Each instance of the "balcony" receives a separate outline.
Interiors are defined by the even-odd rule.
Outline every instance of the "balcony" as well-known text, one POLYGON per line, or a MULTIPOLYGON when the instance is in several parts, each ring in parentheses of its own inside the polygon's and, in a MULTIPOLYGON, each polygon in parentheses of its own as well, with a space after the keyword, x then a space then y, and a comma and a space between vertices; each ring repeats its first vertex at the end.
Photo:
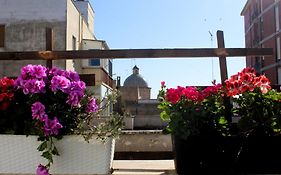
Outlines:
MULTIPOLYGON (((114 87, 114 82, 112 78, 106 70, 99 66, 95 66, 97 67, 87 67, 83 69, 82 80, 84 80, 88 82, 88 80, 93 81, 94 79, 94 84, 92 82, 91 85, 95 85, 105 84, 112 88, 114 87)), ((89 86, 91 86, 90 85, 86 84, 89 86)))
POLYGON ((256 10, 251 14, 251 20, 253 23, 258 21, 256 20, 260 13, 256 10))
MULTIPOLYGON (((260 55, 272 55, 272 50, 260 49, 228 49, 220 48, 218 49, 185 49, 147 50, 148 51, 142 50, 121 50, 113 52, 112 50, 106 51, 99 50, 95 51, 88 51, 84 52, 80 51, 48 52, 47 56, 45 52, 36 53, 38 52, 18 53, 10 53, 8 52, 0 54, 0 59, 4 60, 9 59, 15 59, 13 60, 28 58, 35 58, 48 59, 48 56, 52 55, 51 56, 50 60, 56 58, 58 59, 61 56, 66 59, 71 58, 75 58, 79 59, 83 58, 103 57, 107 58, 111 57, 110 54, 115 54, 114 58, 123 58, 125 54, 127 59, 133 57, 137 58, 174 57, 201 57, 202 55, 206 57, 219 56, 219 57, 234 56, 260 55), (100 53, 95 55, 94 53, 100 53), (88 56, 82 55, 87 54, 88 56), (63 53, 63 55, 58 55, 63 53), (129 55, 131 54, 135 56, 129 55)), ((169 160, 145 160, 141 161, 135 160, 136 161, 126 160, 115 160, 113 164, 113 174, 163 174, 175 174, 173 161, 168 159, 169 160)), ((113 86, 113 81, 111 77, 102 69, 98 69, 98 72, 92 78, 90 75, 90 81, 95 80, 94 82, 103 82, 109 85, 113 86)), ((227 67, 225 65, 224 69, 227 67)))

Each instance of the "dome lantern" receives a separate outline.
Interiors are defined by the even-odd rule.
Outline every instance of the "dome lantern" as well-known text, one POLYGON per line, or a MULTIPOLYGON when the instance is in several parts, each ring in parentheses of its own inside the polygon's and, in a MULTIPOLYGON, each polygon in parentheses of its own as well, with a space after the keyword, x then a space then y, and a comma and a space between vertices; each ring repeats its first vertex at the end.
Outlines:
POLYGON ((134 66, 132 70, 133 70, 133 72, 124 82, 124 87, 148 87, 148 84, 147 83, 139 73, 139 68, 136 66, 134 66))

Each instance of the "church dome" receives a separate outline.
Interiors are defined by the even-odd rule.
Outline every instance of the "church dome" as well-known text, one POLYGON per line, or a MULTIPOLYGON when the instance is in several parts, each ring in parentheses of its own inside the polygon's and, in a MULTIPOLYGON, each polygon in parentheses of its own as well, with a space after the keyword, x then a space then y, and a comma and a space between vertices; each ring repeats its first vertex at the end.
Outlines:
POLYGON ((148 84, 147 83, 139 73, 139 68, 136 66, 134 66, 133 69, 133 74, 128 77, 124 82, 124 87, 148 87, 148 84))

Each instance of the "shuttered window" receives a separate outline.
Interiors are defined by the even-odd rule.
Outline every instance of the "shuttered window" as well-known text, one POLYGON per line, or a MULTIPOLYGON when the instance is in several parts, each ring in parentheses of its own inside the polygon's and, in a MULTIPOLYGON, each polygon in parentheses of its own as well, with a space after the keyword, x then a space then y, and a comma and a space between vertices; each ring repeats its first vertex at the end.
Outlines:
POLYGON ((5 26, 4 25, 0 25, 0 48, 3 47, 4 47, 5 39, 5 26))
POLYGON ((90 66, 100 66, 100 59, 90 59, 90 66))

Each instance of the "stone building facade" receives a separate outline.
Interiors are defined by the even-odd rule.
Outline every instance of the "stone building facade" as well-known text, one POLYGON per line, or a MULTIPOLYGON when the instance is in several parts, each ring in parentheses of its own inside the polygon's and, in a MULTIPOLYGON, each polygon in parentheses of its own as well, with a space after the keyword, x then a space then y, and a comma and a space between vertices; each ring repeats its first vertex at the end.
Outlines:
MULTIPOLYGON (((53 50, 59 51, 70 50, 108 49, 110 49, 105 41, 97 40, 94 34, 94 19, 95 13, 89 0, 0 0, 0 52, 17 51, 42 51, 46 50, 46 28, 51 28, 53 31, 53 50)), ((86 74, 87 79, 92 89, 97 97, 103 98, 105 94, 113 89, 112 68, 112 63, 111 59, 104 59, 92 58, 94 59, 76 60, 54 60, 52 65, 67 70, 74 70, 81 74, 86 74)), ((21 61, 9 60, 7 61, 0 61, 0 78, 5 76, 12 77, 16 77, 20 72, 20 68, 28 64, 37 64, 46 65, 46 61, 40 60, 27 60, 21 61)))
MULTIPOLYGON (((59 0, 24 0, 26 1, 18 0, 11 0, 7 1, 5 0, 0 2, 0 25, 2 29, 3 38, 2 38, 4 45, 0 46, 0 51, 37 51, 46 50, 46 28, 52 28, 54 37, 53 44, 53 50, 78 50, 83 38, 95 39, 93 28, 87 26, 93 26, 94 12, 90 5, 87 7, 88 15, 86 20, 83 16, 76 4, 85 3, 90 3, 85 1, 59 0)), ((27 64, 39 64, 46 65, 45 61, 36 61, 27 60, 23 61, 1 61, 0 68, 0 76, 14 76, 18 75, 20 68, 27 64)), ((75 70, 73 60, 61 60, 59 61, 54 61, 54 65, 63 69, 70 70, 75 70)))
POLYGON ((151 99, 150 96, 151 89, 148 84, 143 78, 139 72, 139 68, 135 65, 133 68, 133 73, 128 77, 126 79, 123 86, 117 87, 120 92, 120 97, 116 106, 115 105, 115 110, 120 113, 128 117, 134 117, 133 121, 134 129, 161 129, 166 125, 160 118, 160 111, 157 107, 159 103, 157 99, 151 99))

